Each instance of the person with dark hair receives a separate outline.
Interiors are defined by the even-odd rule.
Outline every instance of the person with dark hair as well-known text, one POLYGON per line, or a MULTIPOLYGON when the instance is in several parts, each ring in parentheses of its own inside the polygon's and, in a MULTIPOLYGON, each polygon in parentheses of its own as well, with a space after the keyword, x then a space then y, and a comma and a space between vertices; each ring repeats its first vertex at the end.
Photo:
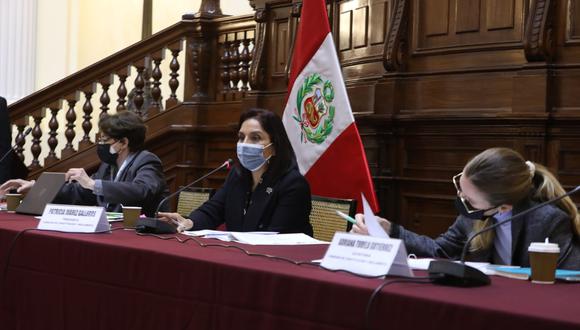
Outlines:
MULTIPOLYGON (((97 147, 97 153, 102 163, 96 173, 90 177, 83 168, 70 168, 65 175, 68 183, 63 186, 53 202, 64 204, 97 205, 106 207, 107 211, 122 211, 122 205, 129 206, 141 206, 144 213, 149 216, 154 216, 157 206, 161 200, 168 192, 160 159, 154 154, 143 149, 145 139, 146 127, 142 119, 134 113, 129 111, 123 111, 116 114, 103 116, 99 121, 100 137, 97 147)), ((19 192, 29 191, 35 181, 11 180, 0 186, 0 192, 15 189, 19 192)))
MULTIPOLYGON (((421 257, 432 257, 458 259, 468 238, 473 234, 499 221, 505 220, 538 204, 566 194, 564 190, 556 178, 542 165, 526 160, 516 151, 506 148, 492 148, 484 151, 476 156, 467 163, 462 172, 454 176, 452 181, 457 191, 456 206, 460 214, 453 225, 444 233, 435 239, 416 234, 385 219, 379 218, 379 223, 391 237, 402 239, 407 247, 407 251, 421 257)), ((550 242, 559 244, 560 254, 558 261, 558 268, 571 269, 580 269, 580 216, 576 206, 570 197, 566 197, 554 204, 547 205, 511 222, 510 221, 474 238, 468 248, 468 260, 529 267, 528 246, 533 242, 543 242, 547 237, 550 242)), ((356 214, 357 224, 352 228, 353 233, 368 234, 363 215, 356 214)))
POLYGON ((238 127, 237 155, 240 163, 229 174, 223 187, 209 200, 197 209, 192 211, 189 218, 184 218, 177 213, 160 213, 161 220, 176 224, 179 231, 188 230, 214 229, 225 222, 228 231, 271 231, 283 233, 304 233, 312 236, 312 228, 309 221, 311 206, 310 188, 306 180, 299 172, 294 153, 280 117, 274 113, 266 110, 252 108, 241 114, 238 127))

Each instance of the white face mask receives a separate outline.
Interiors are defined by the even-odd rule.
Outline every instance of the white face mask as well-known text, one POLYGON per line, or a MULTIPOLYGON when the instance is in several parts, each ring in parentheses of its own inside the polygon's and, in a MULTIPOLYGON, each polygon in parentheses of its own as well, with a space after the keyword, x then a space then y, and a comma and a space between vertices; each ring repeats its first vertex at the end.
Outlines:
POLYGON ((111 144, 109 147, 109 152, 112 154, 116 154, 119 152, 112 146, 115 144, 111 144))

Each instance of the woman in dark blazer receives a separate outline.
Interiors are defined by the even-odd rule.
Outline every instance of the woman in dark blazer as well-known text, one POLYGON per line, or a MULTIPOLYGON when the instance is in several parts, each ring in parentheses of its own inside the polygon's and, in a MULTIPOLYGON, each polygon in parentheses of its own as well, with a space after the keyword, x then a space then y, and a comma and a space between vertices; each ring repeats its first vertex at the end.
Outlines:
MULTIPOLYGON (((12 138, 11 137, 11 127, 8 113, 7 104, 6 100, 0 96, 0 159, 10 150, 12 138)), ((7 157, 0 162, 0 184, 1 184, 10 179, 11 175, 10 171, 11 167, 10 165, 11 157, 7 157)))
POLYGON ((283 233, 304 233, 312 236, 312 228, 309 221, 311 206, 311 198, 309 185, 298 169, 294 153, 281 120, 275 113, 260 109, 250 109, 241 115, 239 122, 237 153, 240 164, 230 172, 223 187, 209 200, 196 210, 192 211, 189 218, 183 218, 177 213, 160 213, 161 220, 177 223, 178 231, 189 230, 214 229, 224 222, 229 231, 273 231, 283 233))
MULTIPOLYGON (((127 111, 123 111, 112 115, 103 115, 99 122, 100 140, 96 150, 101 162, 99 169, 92 176, 88 176, 84 168, 72 168, 67 171, 66 176, 67 183, 60 190, 52 203, 86 205, 96 205, 105 207, 107 211, 122 211, 122 205, 129 206, 141 206, 145 215, 154 216, 158 204, 168 192, 160 159, 154 154, 143 149, 145 140, 146 127, 142 119, 137 114, 127 111)), ((0 187, 0 193, 14 189, 22 193, 28 191, 36 182, 17 179, 8 181, 0 187)))
MULTIPOLYGON (((456 206, 460 214, 453 225, 444 233, 435 239, 415 233, 385 219, 379 218, 379 222, 391 237, 402 239, 407 247, 407 251, 421 257, 430 257, 458 259, 468 238, 475 233, 499 221, 506 220, 538 204, 564 194, 565 192, 558 180, 542 165, 525 160, 519 153, 507 148, 492 148, 484 151, 468 162, 462 172, 452 178, 457 190, 456 206)), ((468 260, 529 267, 528 246, 533 242, 543 242, 547 237, 551 243, 557 243, 560 249, 557 267, 567 269, 580 269, 580 216, 576 207, 569 196, 556 203, 542 207, 520 218, 504 224, 485 234, 477 236, 470 243, 467 256, 468 260)), ((353 233, 368 234, 363 215, 357 214, 357 224, 353 226, 353 233)))

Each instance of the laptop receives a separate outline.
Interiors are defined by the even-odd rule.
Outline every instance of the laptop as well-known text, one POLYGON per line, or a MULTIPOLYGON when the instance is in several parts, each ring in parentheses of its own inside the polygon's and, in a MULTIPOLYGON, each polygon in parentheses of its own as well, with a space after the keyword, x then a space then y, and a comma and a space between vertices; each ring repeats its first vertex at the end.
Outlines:
POLYGON ((51 203, 58 193, 65 182, 65 173, 45 172, 44 171, 24 198, 21 204, 15 209, 16 213, 20 213, 34 215, 40 215, 42 214, 47 203, 51 203))

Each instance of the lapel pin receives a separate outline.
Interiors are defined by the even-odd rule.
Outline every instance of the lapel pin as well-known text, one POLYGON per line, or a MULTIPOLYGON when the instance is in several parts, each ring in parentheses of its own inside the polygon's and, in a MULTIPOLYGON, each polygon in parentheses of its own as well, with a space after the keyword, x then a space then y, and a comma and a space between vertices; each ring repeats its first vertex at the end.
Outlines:
POLYGON ((271 194, 273 190, 271 187, 267 187, 266 189, 266 193, 269 194, 271 194))

